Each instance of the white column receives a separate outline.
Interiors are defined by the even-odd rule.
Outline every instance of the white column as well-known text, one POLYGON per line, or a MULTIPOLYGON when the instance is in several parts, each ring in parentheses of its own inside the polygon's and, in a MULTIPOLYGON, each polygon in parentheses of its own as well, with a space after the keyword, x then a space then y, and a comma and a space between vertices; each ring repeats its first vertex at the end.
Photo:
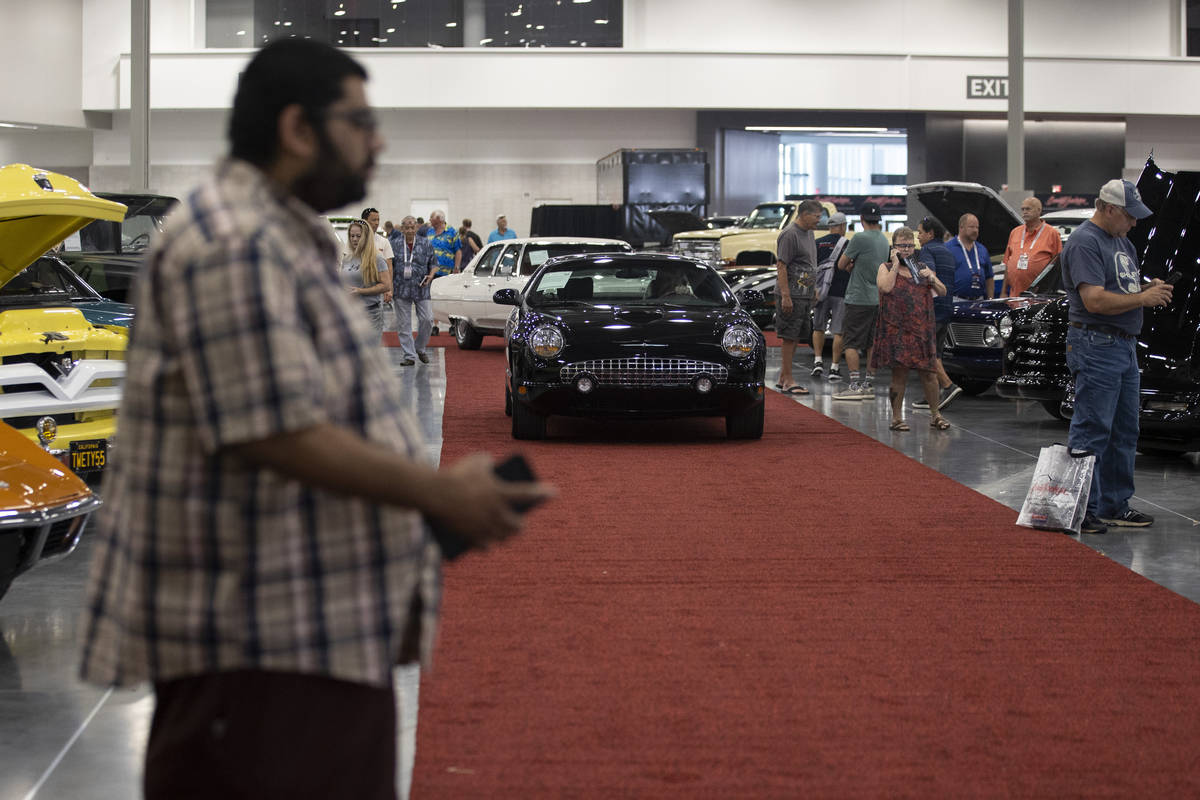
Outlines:
POLYGON ((150 0, 131 0, 131 84, 130 107, 130 164, 129 185, 130 191, 143 192, 149 191, 149 80, 150 0))
POLYGON ((480 41, 486 36, 485 0, 464 0, 463 7, 463 47, 480 47, 480 41))

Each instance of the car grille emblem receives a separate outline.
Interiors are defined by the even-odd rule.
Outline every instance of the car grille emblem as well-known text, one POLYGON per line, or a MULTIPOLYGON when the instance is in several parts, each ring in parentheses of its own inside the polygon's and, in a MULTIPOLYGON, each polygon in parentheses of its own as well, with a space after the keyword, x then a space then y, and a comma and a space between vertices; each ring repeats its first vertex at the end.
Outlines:
POLYGON ((61 332, 52 331, 48 332, 44 332, 40 335, 43 337, 43 343, 47 344, 52 341, 66 341, 69 337, 61 332))

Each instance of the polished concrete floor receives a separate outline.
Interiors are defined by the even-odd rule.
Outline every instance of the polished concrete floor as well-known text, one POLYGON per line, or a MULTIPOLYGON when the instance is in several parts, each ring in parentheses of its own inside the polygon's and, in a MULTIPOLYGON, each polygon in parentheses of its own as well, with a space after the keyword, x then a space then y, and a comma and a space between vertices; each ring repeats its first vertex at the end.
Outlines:
MULTIPOLYGON (((145 692, 109 691, 81 684, 76 677, 78 621, 91 548, 86 540, 71 557, 23 575, 0 603, 0 799, 101 800, 138 797, 140 764, 152 703, 145 692)), ((947 432, 930 431, 927 412, 906 409, 913 430, 903 433, 889 431, 884 374, 874 401, 834 402, 831 398, 833 384, 808 380, 811 353, 802 349, 796 359, 796 376, 814 392, 795 399, 1012 508, 1013 520, 1026 492, 1040 446, 1066 439, 1066 424, 1053 419, 1037 404, 1009 401, 989 393, 979 397, 962 397, 944 412, 954 426, 947 432)), ((1200 602, 1200 457, 1194 454, 1176 458, 1138 457, 1136 507, 1158 517, 1152 529, 1115 529, 1107 535, 1074 538, 1138 573, 1194 601, 1200 602)), ((429 441, 430 457, 436 460, 441 448, 441 411, 445 395, 445 373, 440 349, 433 348, 431 365, 400 368, 396 351, 390 353, 429 441)), ((406 795, 414 755, 418 674, 407 669, 396 676, 401 690, 400 790, 406 795)), ((773 350, 768 375, 773 385, 779 368, 779 350, 773 350)), ((1064 535, 1015 529, 1012 535, 1064 535)), ((909 383, 910 400, 919 398, 916 380, 909 383)))

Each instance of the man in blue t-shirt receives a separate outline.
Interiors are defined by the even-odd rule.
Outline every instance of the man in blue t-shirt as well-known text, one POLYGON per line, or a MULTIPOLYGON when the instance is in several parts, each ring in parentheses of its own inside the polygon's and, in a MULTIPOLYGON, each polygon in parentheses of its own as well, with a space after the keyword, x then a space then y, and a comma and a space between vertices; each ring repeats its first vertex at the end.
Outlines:
POLYGON ((1143 527, 1153 524, 1153 517, 1130 508, 1128 502, 1134 491, 1134 460, 1139 431, 1140 377, 1136 352, 1136 337, 1141 332, 1143 308, 1170 304, 1173 287, 1158 279, 1142 284, 1135 248, 1126 237, 1137 221, 1152 215, 1131 182, 1115 179, 1101 187, 1093 217, 1074 230, 1061 253, 1061 269, 1069 306, 1066 358, 1075 383, 1074 411, 1067 442, 1072 451, 1090 451, 1097 457, 1081 533, 1104 534, 1108 525, 1143 527))
POLYGON ((975 299, 992 298, 995 292, 994 277, 989 254, 985 247, 977 242, 979 234, 979 220, 975 215, 967 213, 960 216, 957 236, 947 243, 947 248, 954 257, 956 264, 955 282, 953 286, 953 295, 955 299, 975 299))
POLYGON ((496 220, 497 228, 489 234, 488 239, 489 244, 496 241, 506 239, 513 239, 517 238, 517 233, 508 227, 506 215, 499 215, 496 220))

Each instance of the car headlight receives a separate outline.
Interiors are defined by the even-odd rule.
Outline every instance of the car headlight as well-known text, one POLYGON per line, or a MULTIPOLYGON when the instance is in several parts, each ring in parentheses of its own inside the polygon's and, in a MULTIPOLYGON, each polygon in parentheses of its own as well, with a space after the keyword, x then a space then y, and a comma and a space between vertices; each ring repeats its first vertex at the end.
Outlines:
POLYGON ((1013 323, 1011 317, 1006 314, 999 321, 998 326, 998 330, 1001 337, 1006 340, 1011 337, 1013 330, 1013 323))
POLYGON ((531 333, 529 339, 529 348, 537 356, 541 358, 554 358, 562 351, 564 344, 564 339, 560 330, 552 326, 540 326, 531 333))
POLYGON ((740 325, 735 325, 727 329, 722 338, 722 347, 727 354, 735 358, 744 358, 750 356, 754 351, 757 344, 757 337, 754 331, 748 327, 740 325))
POLYGON ((997 327, 989 324, 984 327, 983 332, 983 342, 986 347, 999 347, 1003 345, 1003 339, 997 327))

